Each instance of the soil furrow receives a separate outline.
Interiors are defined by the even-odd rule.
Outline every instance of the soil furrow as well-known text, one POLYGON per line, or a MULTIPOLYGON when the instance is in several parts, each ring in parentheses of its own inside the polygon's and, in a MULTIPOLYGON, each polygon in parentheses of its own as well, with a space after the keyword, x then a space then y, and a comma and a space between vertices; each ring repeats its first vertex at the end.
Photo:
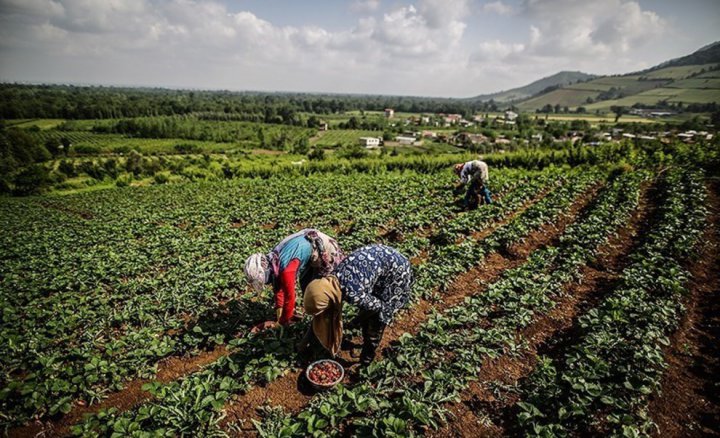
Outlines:
POLYGON ((516 389, 519 383, 533 371, 541 354, 553 356, 553 351, 558 352, 575 340, 578 327, 578 317, 597 304, 611 292, 623 269, 628 263, 628 256, 640 243, 643 233, 650 225, 657 206, 652 196, 653 190, 643 187, 639 203, 627 225, 599 249, 599 254, 593 262, 581 268, 582 281, 566 285, 563 296, 549 313, 539 316, 530 326, 518 333, 518 339, 528 342, 525 351, 518 356, 504 355, 483 365, 476 381, 470 384, 460 403, 454 403, 449 408, 454 418, 443 428, 428 435, 436 437, 514 436, 521 433, 513 428, 516 413, 514 406, 519 399, 516 389))
POLYGON ((677 332, 671 337, 671 344, 665 355, 668 366, 661 383, 661 394, 650 399, 649 414, 658 427, 656 436, 669 437, 687 437, 720 436, 720 385, 717 380, 720 373, 720 349, 718 342, 720 335, 720 183, 709 184, 710 222, 703 239, 703 246, 697 259, 689 268, 692 276, 689 286, 690 294, 685 302, 686 312, 677 332))
MULTIPOLYGON (((568 210, 558 216, 555 222, 544 226, 532 233, 521 243, 513 246, 506 254, 492 253, 479 265, 455 279, 442 296, 442 304, 423 299, 398 318, 386 331, 382 341, 379 355, 383 356, 388 347, 404 333, 415 333, 421 324, 437 309, 448 308, 458 304, 469 295, 481 293, 486 289, 487 285, 497 280, 504 271, 522 265, 530 253, 543 246, 551 244, 561 235, 567 225, 571 223, 590 203, 603 185, 597 184, 588 190, 576 200, 568 210)), ((225 408, 226 416, 222 423, 226 425, 232 422, 243 422, 241 432, 234 432, 241 436, 254 433, 251 425, 248 420, 260 418, 256 409, 264 405, 280 405, 289 412, 296 413, 308 404, 313 395, 312 391, 307 391, 302 382, 300 371, 293 371, 263 387, 255 387, 225 408)), ((491 226, 493 230, 507 223, 544 197, 548 193, 544 191, 541 195, 530 201, 501 221, 491 226)), ((348 374, 351 380, 355 370, 350 369, 348 374)))
POLYGON ((221 345, 212 350, 203 352, 198 355, 187 358, 174 356, 164 359, 158 363, 158 373, 154 379, 139 379, 128 382, 122 390, 111 394, 100 402, 92 405, 76 404, 72 411, 56 420, 50 419, 43 421, 39 420, 9 431, 7 436, 14 438, 41 436, 45 437, 58 436, 65 436, 69 434, 71 426, 81 421, 84 415, 96 413, 104 409, 113 408, 123 411, 131 409, 153 398, 150 393, 142 389, 143 385, 153 382, 167 383, 194 372, 228 354, 225 346, 221 345))

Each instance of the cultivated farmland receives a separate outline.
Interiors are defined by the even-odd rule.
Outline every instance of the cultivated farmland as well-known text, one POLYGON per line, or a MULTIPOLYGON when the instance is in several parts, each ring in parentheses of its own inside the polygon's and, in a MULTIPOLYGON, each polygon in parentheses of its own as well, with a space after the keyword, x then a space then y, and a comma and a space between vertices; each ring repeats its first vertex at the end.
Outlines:
POLYGON ((43 432, 52 436, 305 436, 510 435, 653 435, 655 422, 675 423, 665 414, 672 402, 663 392, 663 370, 680 350, 673 333, 687 322, 688 311, 701 320, 711 315, 694 311, 717 293, 718 189, 701 171, 678 168, 629 171, 589 168, 493 169, 491 187, 497 202, 471 212, 460 212, 449 189, 455 177, 447 170, 319 175, 119 189, 70 195, 0 200, 0 263, 2 299, 0 419, 11 437, 43 432), (286 235, 309 225, 333 234, 347 251, 375 241, 392 245, 411 259, 416 278, 411 303, 386 331, 379 359, 360 374, 346 351, 340 359, 350 366, 344 384, 320 395, 297 388, 302 370, 296 366, 294 344, 306 329, 309 319, 281 329, 250 333, 250 326, 271 316, 270 298, 249 293, 242 275, 243 262, 250 253, 267 250, 286 235))

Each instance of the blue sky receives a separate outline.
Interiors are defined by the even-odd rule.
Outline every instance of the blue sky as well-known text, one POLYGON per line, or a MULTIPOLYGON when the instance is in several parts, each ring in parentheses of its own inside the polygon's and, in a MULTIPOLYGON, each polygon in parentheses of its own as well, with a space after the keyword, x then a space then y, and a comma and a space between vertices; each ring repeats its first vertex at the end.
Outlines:
POLYGON ((681 56, 720 39, 720 0, 705 0, 387 0, 309 1, 281 0, 0 0, 0 81, 12 81, 141 85, 212 89, 327 92, 464 97, 516 87, 562 70, 577 70, 598 74, 617 74, 646 68, 671 58, 681 56))

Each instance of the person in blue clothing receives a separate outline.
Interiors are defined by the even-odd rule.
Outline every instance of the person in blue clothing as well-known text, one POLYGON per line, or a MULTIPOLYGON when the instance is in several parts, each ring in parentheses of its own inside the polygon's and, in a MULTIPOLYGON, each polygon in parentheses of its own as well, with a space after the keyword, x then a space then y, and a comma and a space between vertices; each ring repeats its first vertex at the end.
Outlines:
POLYGON ((341 308, 344 301, 359 308, 359 315, 355 321, 362 329, 363 343, 360 359, 361 365, 367 365, 373 361, 385 329, 399 309, 407 305, 410 299, 413 275, 409 260, 392 247, 377 244, 363 247, 348 255, 329 276, 312 281, 307 287, 304 299, 305 312, 313 316, 311 328, 303 341, 301 348, 307 348, 312 341, 311 334, 332 354, 337 354, 342 336, 341 308))
POLYGON ((325 234, 315 229, 305 229, 287 237, 276 246, 269 254, 257 253, 250 256, 247 260, 245 266, 245 274, 249 283, 254 289, 259 291, 267 284, 273 284, 276 315, 276 320, 263 322, 255 326, 252 330, 257 331, 278 325, 288 325, 294 320, 295 312, 296 295, 295 286, 299 278, 302 291, 313 278, 329 274, 332 270, 343 258, 342 252, 337 242, 325 234))

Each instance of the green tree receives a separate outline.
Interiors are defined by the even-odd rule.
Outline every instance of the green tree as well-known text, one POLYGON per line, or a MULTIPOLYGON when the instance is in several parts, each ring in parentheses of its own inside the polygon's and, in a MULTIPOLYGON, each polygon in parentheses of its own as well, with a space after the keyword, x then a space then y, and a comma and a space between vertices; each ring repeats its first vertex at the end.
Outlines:
POLYGON ((14 194, 22 196, 38 194, 42 193, 50 184, 51 180, 48 170, 42 164, 35 164, 28 167, 22 171, 15 177, 14 184, 15 185, 14 194))
POLYGON ((315 160, 320 161, 325 159, 325 151, 322 147, 316 146, 315 146, 311 152, 307 155, 309 160, 315 160))
POLYGON ((617 123, 621 116, 625 114, 627 114, 628 110, 625 106, 614 105, 610 107, 610 109, 615 115, 615 123, 617 123))

